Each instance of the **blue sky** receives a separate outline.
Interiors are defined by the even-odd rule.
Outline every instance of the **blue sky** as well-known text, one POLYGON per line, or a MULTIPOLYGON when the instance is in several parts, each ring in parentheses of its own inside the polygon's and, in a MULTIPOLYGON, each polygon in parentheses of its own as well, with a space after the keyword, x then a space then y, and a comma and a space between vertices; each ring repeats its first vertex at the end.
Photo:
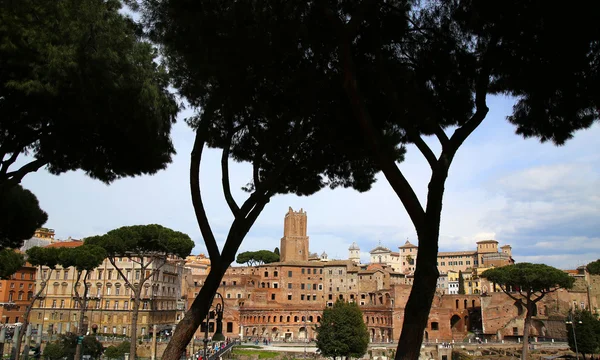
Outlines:
MULTIPOLYGON (((526 140, 514 134, 514 127, 504 119, 512 107, 512 100, 504 97, 494 97, 489 100, 490 113, 478 130, 467 140, 456 156, 447 182, 441 228, 440 251, 473 250, 477 240, 495 239, 504 244, 512 245, 514 258, 519 262, 539 262, 562 268, 573 268, 600 258, 600 141, 600 125, 579 133, 563 147, 540 143, 535 139, 526 140)), ((189 155, 193 142, 193 133, 181 120, 191 114, 190 109, 182 112, 172 134, 178 154, 168 169, 152 176, 120 180, 108 186, 77 171, 55 176, 41 170, 26 177, 22 184, 37 195, 42 207, 49 215, 47 226, 55 229, 59 238, 79 238, 99 234, 124 225, 157 223, 189 234, 196 243, 195 254, 205 251, 191 204, 188 181, 189 155)), ((307 210, 311 252, 327 252, 330 258, 347 258, 348 248, 354 240, 360 247, 363 261, 368 260, 368 252, 380 242, 394 251, 408 239, 417 244, 415 231, 399 200, 383 177, 379 176, 373 190, 362 194, 346 189, 324 190, 310 197, 277 196, 269 203, 244 241, 240 251, 275 248, 279 243, 283 230, 283 218, 289 206, 307 210)), ((209 217, 218 240, 222 244, 232 219, 222 193, 220 183, 220 152, 207 149, 202 165, 203 194, 209 217)), ((423 203, 430 173, 425 160, 415 148, 409 148, 406 160, 400 166, 423 203)), ((251 178, 250 165, 231 162, 232 190, 239 203, 247 196, 239 189, 251 178)), ((432 138, 426 140, 436 148, 432 138)))

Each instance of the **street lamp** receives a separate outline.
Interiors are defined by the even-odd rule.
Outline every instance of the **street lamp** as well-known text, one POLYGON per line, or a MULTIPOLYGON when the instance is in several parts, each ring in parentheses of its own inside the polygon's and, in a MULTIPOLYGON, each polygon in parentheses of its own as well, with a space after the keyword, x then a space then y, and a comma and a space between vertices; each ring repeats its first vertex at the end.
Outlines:
MULTIPOLYGON (((574 339, 574 343, 576 352, 576 358, 579 359, 579 356, 577 342, 576 336, 575 325, 573 317, 573 313, 569 312, 569 316, 567 321, 565 323, 572 326, 573 335, 574 339)), ((577 323, 582 324, 582 322, 580 319, 577 323)))
MULTIPOLYGON (((216 329, 213 335, 212 339, 216 341, 221 341, 225 340, 222 330, 222 324, 224 305, 224 300, 221 294, 217 292, 215 296, 218 295, 221 300, 221 303, 217 303, 215 307, 215 327, 216 329)), ((208 311, 206 317, 206 322, 204 342, 204 359, 206 360, 207 358, 208 333, 209 331, 210 308, 212 307, 212 300, 209 306, 208 311)), ((214 296, 213 300, 214 302, 214 296)))

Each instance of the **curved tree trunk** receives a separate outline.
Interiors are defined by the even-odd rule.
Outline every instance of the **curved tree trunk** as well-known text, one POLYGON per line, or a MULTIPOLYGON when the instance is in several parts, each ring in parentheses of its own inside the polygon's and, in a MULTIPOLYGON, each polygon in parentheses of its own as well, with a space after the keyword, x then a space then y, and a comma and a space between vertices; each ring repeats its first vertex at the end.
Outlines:
MULTIPOLYGON (((84 290, 83 297, 80 297, 78 292, 79 291, 75 290, 76 300, 80 308, 80 311, 78 323, 78 330, 77 332, 78 336, 84 336, 86 335, 83 328, 87 303, 87 296, 89 290, 87 286, 87 281, 89 273, 87 270, 83 280, 83 284, 84 290)), ((75 355, 74 356, 74 360, 80 360, 82 356, 82 350, 83 344, 78 341, 77 342, 75 355)))
POLYGON ((521 359, 526 360, 528 359, 529 345, 529 338, 531 318, 533 314, 532 313, 532 305, 528 298, 526 306, 527 307, 527 311, 524 323, 523 340, 522 355, 521 359))
POLYGON ((195 332, 207 315, 213 299, 218 289, 225 272, 226 271, 221 269, 227 269, 230 264, 220 267, 212 267, 198 295, 195 299, 192 305, 183 318, 177 325, 175 333, 168 344, 163 354, 162 360, 176 360, 180 358, 195 332))
POLYGON ((430 311, 435 293, 437 281, 439 274, 437 262, 439 235, 444 187, 450 160, 441 158, 437 168, 432 169, 432 177, 428 187, 427 204, 424 223, 421 227, 416 226, 419 244, 418 248, 416 266, 412 288, 405 309, 401 336, 398 343, 395 360, 418 360, 420 355, 421 347, 430 311))
POLYGON ((133 307, 132 312, 130 338, 131 336, 130 345, 130 351, 129 360, 136 360, 137 338, 137 326, 139 310, 142 286, 138 286, 138 289, 134 289, 134 294, 135 298, 133 302, 133 307))
MULTIPOLYGON (((35 302, 44 291, 50 278, 52 273, 52 269, 49 269, 48 272, 47 279, 42 279, 41 284, 40 290, 34 295, 31 301, 27 307, 24 313, 22 325, 22 329, 17 338, 15 346, 16 350, 16 358, 19 359, 21 355, 20 354, 21 347, 22 341, 26 334, 26 330, 29 324, 29 316, 35 302)), ((43 274, 41 267, 38 270, 40 274, 43 274)))

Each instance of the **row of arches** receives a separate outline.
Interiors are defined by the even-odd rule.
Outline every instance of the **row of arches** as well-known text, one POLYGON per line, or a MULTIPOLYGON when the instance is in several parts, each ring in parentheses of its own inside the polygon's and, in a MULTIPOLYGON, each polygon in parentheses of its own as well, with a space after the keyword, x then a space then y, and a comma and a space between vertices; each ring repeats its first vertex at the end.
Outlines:
MULTIPOLYGON (((463 299, 463 307, 464 309, 468 309, 468 307, 469 303, 467 299, 463 299)), ((458 309, 459 309, 460 304, 460 300, 456 298, 455 303, 455 308, 458 309)), ((476 300, 472 298, 471 303, 471 307, 473 307, 473 308, 477 306, 476 300)))
POLYGON ((322 316, 304 315, 273 315, 275 316, 267 315, 245 315, 240 317, 243 324, 266 323, 303 323, 307 322, 311 323, 315 322, 320 322, 322 316))
POLYGON ((392 324, 392 320, 390 317, 386 316, 370 316, 366 315, 368 316, 364 316, 364 320, 365 324, 370 325, 390 325, 392 324))

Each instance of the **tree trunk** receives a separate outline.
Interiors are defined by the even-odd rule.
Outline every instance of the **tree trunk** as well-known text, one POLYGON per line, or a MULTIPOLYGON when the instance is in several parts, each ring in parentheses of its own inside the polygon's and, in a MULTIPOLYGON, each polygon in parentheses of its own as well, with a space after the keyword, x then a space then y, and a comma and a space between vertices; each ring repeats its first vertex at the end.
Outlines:
POLYGON ((402 330, 395 357, 396 360, 419 360, 421 346, 436 288, 439 272, 437 266, 438 244, 444 186, 449 163, 444 163, 442 158, 438 168, 433 169, 432 177, 428 187, 427 205, 424 224, 420 227, 415 224, 418 238, 418 249, 416 267, 412 288, 405 309, 402 330))
POLYGON ((225 272, 230 264, 221 264, 222 266, 216 267, 212 267, 206 278, 205 282, 196 298, 182 320, 177 325, 175 331, 162 356, 162 360, 178 360, 181 356, 193 336, 195 332, 207 315, 213 299, 218 289, 225 272))
MULTIPOLYGON (((46 279, 42 279, 41 284, 43 284, 40 289, 37 293, 32 299, 30 303, 27 307, 24 313, 22 326, 22 330, 16 340, 15 348, 17 349, 16 354, 16 359, 20 358, 20 349, 22 341, 26 333, 27 326, 29 325, 29 316, 35 302, 39 297, 45 289, 50 278, 52 273, 52 269, 50 269, 46 279)), ((41 274, 43 274, 41 266, 37 271, 41 274)), ((43 333, 43 327, 42 330, 43 333)))
MULTIPOLYGON (((83 296, 83 301, 77 292, 76 294, 78 303, 79 303, 80 311, 78 323, 78 330, 77 332, 78 336, 86 336, 83 327, 84 321, 87 302, 88 289, 87 285, 87 281, 89 270, 84 277, 83 282, 84 291, 83 296)), ((83 344, 78 342, 77 340, 76 351, 74 356, 74 360, 80 360, 82 356, 82 350, 83 344)))
POLYGON ((395 360, 418 360, 431 306, 434 298, 437 281, 439 275, 436 264, 437 258, 437 245, 438 237, 432 234, 424 235, 418 237, 419 243, 418 258, 412 288, 405 308, 401 336, 396 351, 395 360))
POLYGON ((141 288, 142 290, 141 284, 138 285, 139 289, 132 289, 134 292, 134 297, 132 314, 131 323, 130 338, 131 336, 130 343, 130 351, 129 360, 136 360, 137 338, 137 325, 139 310, 141 294, 141 288))
POLYGON ((529 341, 529 332, 532 314, 532 305, 530 300, 528 297, 526 307, 527 307, 527 311, 524 323, 523 340, 522 355, 521 359, 526 360, 528 359, 529 341))

